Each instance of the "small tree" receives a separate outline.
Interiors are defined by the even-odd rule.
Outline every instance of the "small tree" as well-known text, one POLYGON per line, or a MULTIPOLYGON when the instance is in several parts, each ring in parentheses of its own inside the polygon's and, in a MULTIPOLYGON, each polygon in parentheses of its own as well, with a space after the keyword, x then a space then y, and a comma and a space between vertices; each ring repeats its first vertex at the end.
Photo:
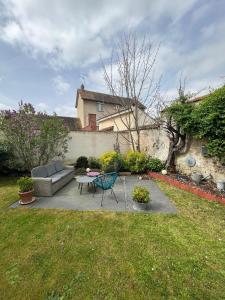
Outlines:
MULTIPOLYGON (((131 143, 132 149, 135 151, 140 151, 140 130, 150 119, 149 114, 153 114, 158 105, 158 99, 159 81, 155 80, 154 68, 159 47, 154 48, 148 36, 140 38, 134 33, 130 33, 122 36, 117 42, 113 49, 110 64, 103 64, 104 79, 107 87, 112 95, 119 97, 121 97, 121 101, 115 108, 117 111, 121 122, 129 133, 129 139, 125 134, 121 133, 121 135, 127 142, 131 143), (127 115, 124 115, 124 111, 126 111, 127 115), (127 101, 123 98, 126 97, 127 101)), ((115 127, 119 127, 115 120, 115 127)))
POLYGON ((207 151, 207 155, 210 157, 215 157, 221 161, 224 165, 225 149, 225 86, 224 86, 208 94, 198 105, 193 105, 180 101, 172 104, 166 111, 169 120, 173 119, 173 125, 170 127, 168 122, 164 125, 170 136, 170 147, 179 151, 170 151, 167 161, 168 168, 174 162, 175 156, 185 144, 187 135, 204 141, 207 151), (178 141, 176 145, 173 141, 178 141), (181 146, 178 150, 177 145, 181 146), (172 154, 173 158, 171 159, 172 154))
POLYGON ((56 115, 49 117, 44 113, 36 112, 33 106, 29 103, 23 103, 21 100, 18 111, 0 111, 0 130, 3 134, 3 138, 12 151, 16 159, 20 164, 22 169, 26 170, 30 170, 35 166, 45 164, 51 159, 57 157, 63 157, 65 152, 67 151, 69 137, 68 136, 69 130, 62 121, 56 115))
POLYGON ((166 132, 169 139, 169 147, 168 154, 165 165, 166 169, 173 171, 175 171, 175 161, 177 154, 181 152, 184 148, 186 144, 187 139, 187 135, 185 130, 181 127, 179 120, 174 116, 178 114, 180 118, 186 119, 186 123, 188 124, 188 119, 192 110, 192 106, 189 104, 187 104, 187 100, 192 96, 185 93, 185 79, 182 83, 182 79, 180 79, 180 83, 179 87, 178 92, 179 97, 168 107, 164 109, 164 113, 162 115, 162 121, 163 127, 166 132))

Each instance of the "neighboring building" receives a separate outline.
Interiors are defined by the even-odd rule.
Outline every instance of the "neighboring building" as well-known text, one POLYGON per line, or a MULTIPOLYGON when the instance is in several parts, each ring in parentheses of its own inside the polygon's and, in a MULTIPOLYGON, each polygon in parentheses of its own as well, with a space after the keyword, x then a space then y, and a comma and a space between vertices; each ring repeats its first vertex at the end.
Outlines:
MULTIPOLYGON (((115 114, 119 114, 123 113, 122 110, 127 110, 126 107, 129 108, 134 100, 129 98, 114 96, 107 94, 90 91, 84 89, 84 85, 81 85, 81 88, 77 90, 76 101, 75 107, 77 108, 77 117, 80 119, 83 130, 98 130, 98 120, 101 121, 99 124, 105 128, 106 126, 102 124, 104 118, 109 117, 107 120, 107 127, 111 127, 115 125, 114 120, 115 114), (114 117, 110 121, 110 115, 114 117)), ((139 102, 139 110, 144 112, 145 106, 139 102)), ((123 130, 124 128, 120 129, 123 130)))
MULTIPOLYGON (((126 109, 122 111, 114 112, 114 113, 107 116, 101 118, 97 120, 98 127, 100 131, 106 130, 121 131, 130 129, 134 129, 135 128, 134 107, 131 112, 131 109, 126 109)), ((138 109, 138 114, 139 126, 142 127, 154 124, 154 120, 142 109, 138 109)))

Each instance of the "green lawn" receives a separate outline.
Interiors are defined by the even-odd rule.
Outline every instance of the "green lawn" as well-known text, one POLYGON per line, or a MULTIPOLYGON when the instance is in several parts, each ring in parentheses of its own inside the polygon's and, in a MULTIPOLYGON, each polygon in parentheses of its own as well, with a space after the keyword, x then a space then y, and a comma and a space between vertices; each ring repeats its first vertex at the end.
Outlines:
POLYGON ((164 183, 159 183, 160 186, 172 200, 180 212, 176 215, 129 213, 81 212, 69 211, 28 209, 24 208, 9 209, 8 205, 17 199, 17 188, 14 179, 0 178, 0 298, 5 299, 99 299, 160 299, 225 299, 225 206, 203 200, 186 192, 179 190, 164 183))

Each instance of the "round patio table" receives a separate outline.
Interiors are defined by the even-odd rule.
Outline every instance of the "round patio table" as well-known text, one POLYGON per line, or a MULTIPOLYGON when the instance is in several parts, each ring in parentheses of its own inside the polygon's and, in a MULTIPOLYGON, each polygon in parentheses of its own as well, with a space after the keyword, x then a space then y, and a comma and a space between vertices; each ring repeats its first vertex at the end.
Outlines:
POLYGON ((80 189, 80 194, 82 194, 83 186, 83 184, 87 184, 89 187, 89 184, 93 184, 93 182, 95 178, 96 177, 82 176, 78 176, 76 179, 76 180, 78 183, 78 189, 80 189))
POLYGON ((94 172, 88 172, 87 175, 89 177, 96 177, 100 175, 100 172, 96 172, 92 171, 94 172))

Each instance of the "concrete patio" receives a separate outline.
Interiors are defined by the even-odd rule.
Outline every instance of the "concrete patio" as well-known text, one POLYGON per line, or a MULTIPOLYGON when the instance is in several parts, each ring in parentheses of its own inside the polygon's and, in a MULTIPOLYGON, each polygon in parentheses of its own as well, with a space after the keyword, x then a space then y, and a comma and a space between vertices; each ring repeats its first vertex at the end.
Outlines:
MULTIPOLYGON (((105 195, 102 208, 101 205, 102 191, 98 189, 94 196, 91 188, 86 185, 84 187, 81 196, 78 189, 78 185, 75 179, 73 180, 52 197, 39 197, 34 203, 25 206, 29 208, 43 208, 62 209, 77 210, 88 211, 92 210, 119 211, 136 211, 133 209, 132 196, 132 191, 134 186, 139 185, 147 187, 150 191, 152 200, 149 205, 149 210, 145 212, 176 213, 176 209, 169 199, 152 180, 139 180, 137 176, 129 176, 118 178, 114 186, 114 190, 118 200, 118 204, 109 190, 105 195)), ((18 201, 10 206, 14 208, 21 206, 18 201)))

